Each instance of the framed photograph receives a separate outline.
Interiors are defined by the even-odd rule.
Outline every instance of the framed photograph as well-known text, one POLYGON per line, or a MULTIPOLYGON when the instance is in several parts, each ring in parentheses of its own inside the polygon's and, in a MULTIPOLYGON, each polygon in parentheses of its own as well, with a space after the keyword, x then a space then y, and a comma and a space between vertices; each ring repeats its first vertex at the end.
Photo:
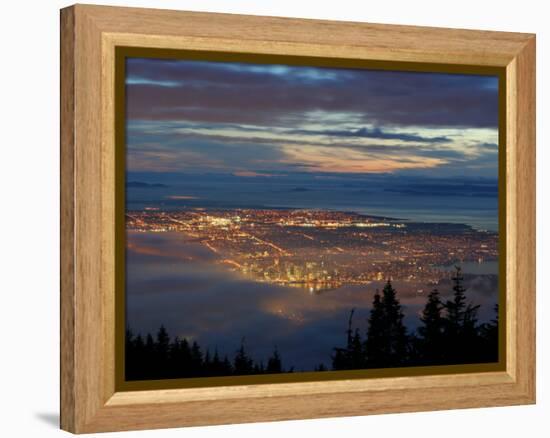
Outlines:
POLYGON ((77 5, 61 10, 61 428, 77 433, 535 403, 535 36, 526 34, 77 5))

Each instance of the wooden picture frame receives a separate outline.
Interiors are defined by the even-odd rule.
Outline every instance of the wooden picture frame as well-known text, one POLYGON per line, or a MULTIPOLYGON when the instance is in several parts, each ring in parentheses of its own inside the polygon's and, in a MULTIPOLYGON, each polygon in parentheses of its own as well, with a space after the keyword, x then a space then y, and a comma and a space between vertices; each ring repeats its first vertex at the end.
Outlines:
POLYGON ((61 10, 61 429, 77 433, 265 421, 524 404, 535 403, 535 35, 527 34, 356 23, 82 5, 77 5, 61 10), (443 373, 327 380, 125 391, 117 387, 116 338, 116 199, 121 186, 116 184, 115 76, 117 47, 149 48, 211 52, 331 58, 385 63, 411 70, 421 66, 468 66, 472 69, 492 68, 506 80, 500 115, 504 116, 505 174, 505 264, 505 353, 501 369, 462 373, 459 368, 443 373))

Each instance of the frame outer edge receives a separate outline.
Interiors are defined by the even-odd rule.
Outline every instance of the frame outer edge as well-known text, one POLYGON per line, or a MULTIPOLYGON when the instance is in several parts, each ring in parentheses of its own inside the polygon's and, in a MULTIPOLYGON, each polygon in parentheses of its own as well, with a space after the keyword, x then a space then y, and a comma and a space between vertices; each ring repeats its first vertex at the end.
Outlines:
POLYGON ((61 10, 61 45, 62 49, 61 66, 62 76, 61 111, 62 124, 61 149, 61 194, 62 213, 61 230, 61 268, 62 272, 61 293, 61 412, 61 428, 73 433, 89 432, 97 416, 111 395, 107 390, 106 377, 107 367, 104 338, 106 327, 102 273, 103 244, 102 199, 101 138, 102 134, 101 105, 101 31, 89 13, 89 8, 77 4, 61 10))
POLYGON ((72 432, 76 430, 75 361, 75 220, 75 176, 74 172, 75 122, 75 16, 74 6, 60 10, 60 170, 60 226, 61 230, 60 255, 60 337, 61 341, 60 356, 60 425, 61 429, 72 432))
POLYGON ((60 400, 60 428, 72 432, 76 432, 76 368, 75 335, 76 326, 75 303, 75 256, 75 193, 75 136, 76 132, 75 121, 76 100, 75 89, 76 64, 75 55, 75 41, 76 37, 75 22, 75 7, 71 6, 60 10, 60 71, 61 75, 60 88, 60 193, 60 312, 61 316, 60 331, 61 344, 60 355, 60 379, 61 383, 60 400))
POLYGON ((105 228, 110 225, 103 220, 104 185, 108 185, 102 168, 103 106, 101 42, 102 31, 86 5, 74 5, 75 15, 75 156, 74 160, 75 212, 75 353, 76 368, 75 389, 75 433, 88 431, 109 398, 107 376, 109 369, 106 354, 108 342, 104 337, 108 328, 105 303, 105 274, 103 262, 108 255, 104 247, 105 228))
POLYGON ((536 38, 532 35, 516 58, 516 70, 517 108, 515 117, 516 129, 515 141, 516 145, 516 201, 517 205, 516 226, 516 253, 517 275, 515 286, 517 293, 517 380, 525 397, 532 403, 536 403, 536 160, 536 38))

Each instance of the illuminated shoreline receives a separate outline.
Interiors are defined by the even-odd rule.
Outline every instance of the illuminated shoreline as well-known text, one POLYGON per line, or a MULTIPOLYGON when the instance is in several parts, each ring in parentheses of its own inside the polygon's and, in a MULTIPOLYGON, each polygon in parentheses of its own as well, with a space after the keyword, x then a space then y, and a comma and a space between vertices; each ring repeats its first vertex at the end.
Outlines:
POLYGON ((356 213, 316 210, 257 210, 239 209, 227 210, 194 209, 178 211, 144 210, 127 212, 127 230, 137 232, 182 232, 214 253, 218 263, 251 279, 315 292, 337 288, 343 285, 364 284, 385 279, 396 279, 418 283, 435 284, 450 274, 440 267, 455 263, 493 261, 498 260, 498 234, 474 229, 465 225, 455 224, 419 223, 362 215, 356 213))

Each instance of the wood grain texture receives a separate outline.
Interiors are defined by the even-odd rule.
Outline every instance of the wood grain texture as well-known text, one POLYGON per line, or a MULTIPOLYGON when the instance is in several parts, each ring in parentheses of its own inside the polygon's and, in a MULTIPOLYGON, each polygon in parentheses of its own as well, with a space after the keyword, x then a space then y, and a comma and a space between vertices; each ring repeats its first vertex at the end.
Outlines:
POLYGON ((515 141, 516 161, 511 165, 515 167, 516 227, 512 232, 516 239, 515 246, 517 257, 513 262, 517 263, 514 289, 516 296, 515 310, 517 327, 516 364, 516 378, 521 384, 526 394, 535 400, 535 370, 536 282, 536 253, 535 249, 536 235, 536 216, 535 212, 536 198, 536 167, 535 160, 536 150, 535 146, 536 140, 536 83, 535 72, 536 42, 532 37, 515 59, 516 85, 515 141))
POLYGON ((77 5, 61 11, 61 342, 61 428, 78 433, 87 432, 369 414, 534 403, 535 393, 535 42, 534 35, 523 34, 262 17, 77 5), (507 182, 506 219, 507 239, 507 367, 505 372, 388 378, 326 382, 312 382, 153 391, 114 392, 114 238, 114 144, 114 51, 120 45, 127 46, 363 59, 402 62, 463 64, 506 68, 507 88, 506 172, 507 182))
POLYGON ((269 17, 144 9, 78 5, 79 8, 85 8, 86 12, 103 31, 136 36, 141 35, 151 37, 149 42, 165 48, 164 39, 177 39, 183 37, 216 42, 218 50, 232 50, 249 51, 248 44, 254 47, 255 53, 260 46, 271 51, 281 50, 283 54, 306 47, 310 56, 320 53, 324 56, 346 57, 370 59, 391 60, 398 58, 402 61, 455 63, 464 64, 506 66, 521 49, 528 35, 519 33, 498 32, 406 26, 269 17), (227 49, 222 46, 227 44, 227 49))
POLYGON ((74 194, 74 149, 75 145, 74 132, 74 119, 75 115, 74 96, 74 74, 75 70, 74 49, 75 40, 74 29, 74 9, 66 9, 61 12, 61 31, 62 35, 60 51, 60 123, 61 156, 60 175, 60 219, 61 235, 60 258, 60 302, 61 306, 60 337, 61 344, 60 353, 60 379, 61 383, 60 404, 60 413, 61 427, 66 430, 75 430, 75 328, 74 299, 75 295, 74 280, 74 194))

